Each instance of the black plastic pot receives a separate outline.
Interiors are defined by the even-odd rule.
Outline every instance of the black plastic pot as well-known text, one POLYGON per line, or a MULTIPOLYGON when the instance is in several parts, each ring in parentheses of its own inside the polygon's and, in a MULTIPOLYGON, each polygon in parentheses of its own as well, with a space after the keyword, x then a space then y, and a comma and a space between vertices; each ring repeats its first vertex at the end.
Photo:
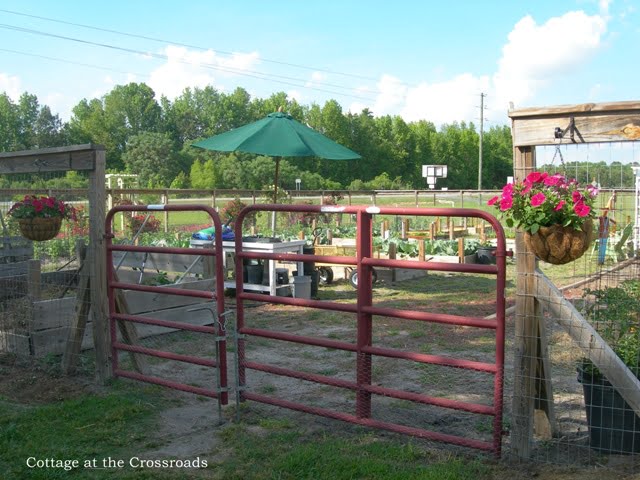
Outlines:
POLYGON ((482 264, 487 265, 492 264, 496 264, 496 260, 495 253, 496 247, 490 246, 482 246, 478 248, 476 255, 478 264, 482 264))
MULTIPOLYGON (((315 268, 315 262, 304 262, 304 266, 303 271, 304 275, 311 276, 311 297, 316 298, 318 294, 318 288, 319 278, 318 273, 315 268)), ((315 250, 313 246, 303 246, 303 254, 308 255, 315 255, 315 250)))
POLYGON ((640 453, 640 419, 618 392, 606 379, 599 377, 594 377, 578 366, 578 381, 582 383, 591 448, 604 453, 618 454, 640 453))

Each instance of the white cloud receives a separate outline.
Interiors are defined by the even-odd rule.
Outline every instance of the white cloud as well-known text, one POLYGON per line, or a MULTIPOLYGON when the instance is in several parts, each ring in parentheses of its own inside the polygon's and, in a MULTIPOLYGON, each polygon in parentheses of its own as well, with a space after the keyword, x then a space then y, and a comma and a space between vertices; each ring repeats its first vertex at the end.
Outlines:
POLYGON ((448 81, 431 84, 423 83, 414 88, 409 89, 401 114, 406 121, 413 121, 421 119, 427 119, 438 125, 462 120, 478 122, 480 114, 480 93, 488 90, 490 85, 489 76, 477 77, 468 73, 464 73, 448 81))
POLYGON ((358 90, 358 94, 365 96, 375 95, 376 99, 371 103, 362 100, 352 103, 349 110, 355 114, 368 106, 376 116, 388 114, 399 114, 407 121, 426 119, 438 125, 463 120, 477 123, 479 119, 479 96, 480 92, 488 94, 487 102, 492 110, 491 121, 505 122, 509 102, 513 101, 518 106, 531 99, 545 86, 587 63, 602 46, 607 29, 609 0, 600 0, 599 5, 601 14, 589 16, 582 11, 568 12, 561 16, 554 17, 539 25, 531 16, 525 16, 514 25, 503 48, 495 73, 486 75, 462 73, 452 78, 436 83, 423 82, 416 86, 408 86, 395 77, 386 74, 381 77, 375 90, 363 87, 358 90), (504 112, 503 118, 499 118, 500 112, 504 112))
POLYGON ((322 72, 321 72, 316 71, 311 74, 311 76, 310 80, 306 82, 305 86, 307 87, 314 86, 318 84, 320 84, 326 81, 327 77, 327 75, 322 72))
POLYGON ((539 26, 531 16, 524 17, 515 26, 508 36, 508 43, 503 47, 502 56, 498 63, 498 69, 493 78, 498 103, 505 104, 509 101, 519 104, 531 98, 537 90, 554 79, 578 68, 596 53, 602 44, 607 25, 606 19, 599 15, 588 16, 582 11, 573 11, 552 19, 539 26))
MULTIPOLYGON (((198 87, 202 88, 208 85, 213 85, 218 77, 230 77, 240 75, 244 71, 253 67, 259 60, 259 56, 256 52, 244 54, 234 54, 229 57, 221 57, 211 50, 203 51, 191 51, 184 47, 168 46, 163 53, 167 58, 165 63, 151 72, 150 77, 147 83, 155 92, 158 97, 164 95, 171 99, 173 99, 181 94, 186 87, 198 87)), ((220 85, 215 88, 224 89, 220 85)))
POLYGON ((0 92, 5 92, 14 102, 18 100, 22 92, 21 82, 19 77, 3 73, 0 73, 0 92))

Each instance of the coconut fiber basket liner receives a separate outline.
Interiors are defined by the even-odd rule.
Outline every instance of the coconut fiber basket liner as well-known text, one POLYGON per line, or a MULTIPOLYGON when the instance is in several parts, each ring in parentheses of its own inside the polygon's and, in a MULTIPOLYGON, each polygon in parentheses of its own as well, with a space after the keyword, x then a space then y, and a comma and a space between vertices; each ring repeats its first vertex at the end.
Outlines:
POLYGON ((35 218, 23 218, 18 220, 20 230, 23 236, 34 241, 44 241, 52 239, 59 233, 61 227, 62 217, 37 217, 35 218))
POLYGON ((560 225, 554 225, 546 227, 541 227, 536 234, 525 233, 524 237, 526 245, 537 257, 546 262, 557 265, 566 264, 579 258, 586 252, 594 238, 593 224, 591 220, 587 220, 583 225, 582 229, 578 230, 560 225))

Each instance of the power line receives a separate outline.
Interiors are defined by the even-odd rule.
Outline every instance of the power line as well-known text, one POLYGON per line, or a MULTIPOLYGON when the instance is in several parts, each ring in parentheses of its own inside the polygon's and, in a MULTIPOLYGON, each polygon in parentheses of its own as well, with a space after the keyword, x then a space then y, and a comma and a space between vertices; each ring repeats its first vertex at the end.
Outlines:
POLYGON ((43 55, 31 53, 15 50, 0 48, 0 51, 26 56, 27 56, 65 63, 90 68, 98 69, 111 72, 125 74, 132 74, 138 76, 145 77, 149 77, 150 75, 145 73, 145 74, 115 69, 98 65, 85 63, 43 55))
MULTIPOLYGON (((99 31, 135 38, 178 46, 205 51, 210 50, 217 54, 231 56, 235 56, 236 53, 194 45, 163 39, 136 34, 84 24, 66 21, 57 19, 4 9, 0 9, 0 12, 31 18, 34 18, 47 21, 99 31)), ((260 59, 265 62, 313 71, 372 81, 378 81, 378 79, 361 75, 336 71, 315 67, 269 59, 260 59)))
MULTIPOLYGON (((314 90, 337 95, 345 96, 357 99, 371 101, 375 98, 359 96, 349 93, 340 92, 316 87, 308 85, 306 81, 297 78, 274 74, 266 74, 261 72, 224 67, 206 62, 197 63, 181 59, 177 59, 178 63, 196 66, 263 80, 314 90)), ((71 37, 7 24, 0 24, 0 28, 26 33, 54 38, 119 51, 126 53, 148 56, 156 59, 169 60, 168 55, 164 54, 143 51, 125 47, 120 47, 115 45, 71 37)), ((351 88, 333 84, 328 84, 321 82, 315 82, 319 84, 341 89, 352 90, 351 88)))

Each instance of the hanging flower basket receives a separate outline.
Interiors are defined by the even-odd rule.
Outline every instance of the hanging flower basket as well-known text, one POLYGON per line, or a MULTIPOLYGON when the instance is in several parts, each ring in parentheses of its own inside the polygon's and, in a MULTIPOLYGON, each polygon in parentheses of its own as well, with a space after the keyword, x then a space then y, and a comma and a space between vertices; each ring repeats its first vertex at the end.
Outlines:
POLYGON ((557 173, 551 175, 546 172, 532 172, 521 182, 507 184, 503 187, 501 195, 495 196, 487 202, 498 208, 508 227, 513 227, 523 230, 525 243, 542 261, 557 265, 565 264, 581 257, 589 247, 594 237, 592 222, 596 215, 594 204, 598 189, 592 185, 581 187, 576 180, 567 178, 557 173))
POLYGON ((52 239, 56 237, 60 230, 62 221, 62 217, 36 217, 34 218, 28 218, 18 219, 19 227, 21 232, 24 237, 34 241, 44 241, 52 239))
POLYGON ((546 262, 551 264, 558 265, 566 264, 579 258, 586 252, 594 238, 593 225, 592 220, 586 220, 581 229, 575 229, 572 227, 564 227, 561 225, 554 225, 547 227, 542 227, 534 234, 525 231, 524 237, 526 245, 537 257, 546 262))
POLYGON ((15 203, 8 212, 8 215, 15 219, 18 223, 21 232, 24 237, 34 241, 44 241, 52 239, 59 233, 63 219, 76 220, 75 208, 53 197, 27 195, 22 200, 15 203))

